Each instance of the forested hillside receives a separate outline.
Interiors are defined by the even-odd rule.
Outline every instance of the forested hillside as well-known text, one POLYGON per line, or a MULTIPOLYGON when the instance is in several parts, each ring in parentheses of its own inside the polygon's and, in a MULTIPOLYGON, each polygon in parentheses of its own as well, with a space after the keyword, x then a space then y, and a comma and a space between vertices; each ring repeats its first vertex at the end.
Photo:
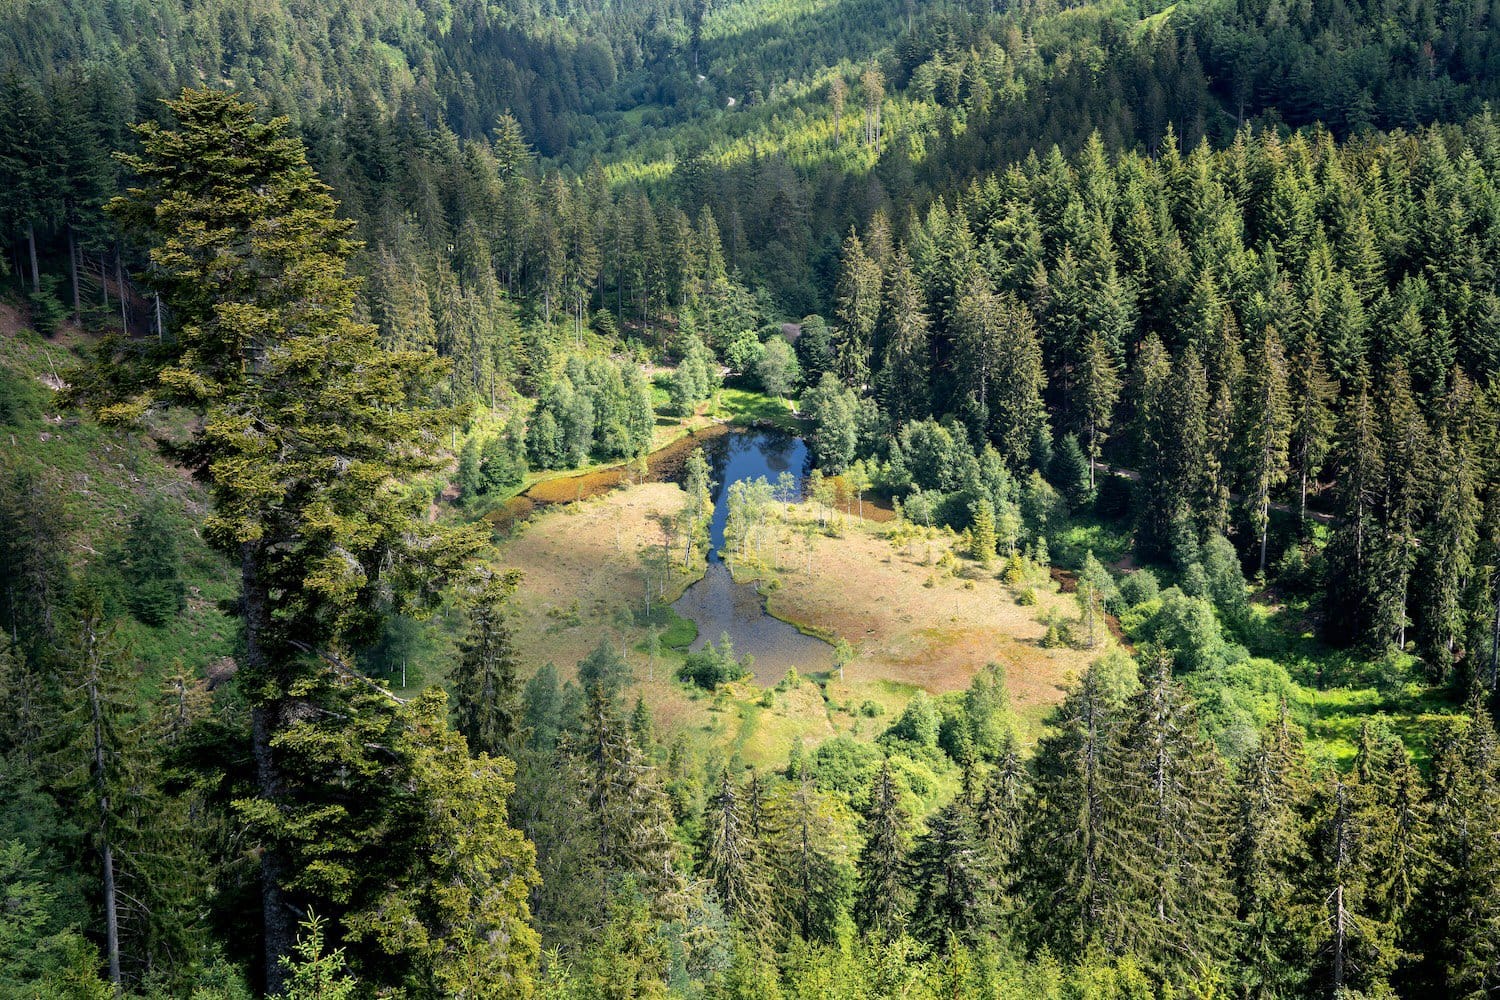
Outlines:
POLYGON ((523 2, 155 3, 34 0, 0 9, 0 855, 0 997, 1088 998, 1489 996, 1500 978, 1500 186, 1500 10, 1488 3, 923 3, 874 0, 547 4, 523 2), (676 598, 718 570, 827 656, 777 677, 682 614, 676 598), (731 482, 714 437, 751 426, 806 447, 807 467, 731 482))

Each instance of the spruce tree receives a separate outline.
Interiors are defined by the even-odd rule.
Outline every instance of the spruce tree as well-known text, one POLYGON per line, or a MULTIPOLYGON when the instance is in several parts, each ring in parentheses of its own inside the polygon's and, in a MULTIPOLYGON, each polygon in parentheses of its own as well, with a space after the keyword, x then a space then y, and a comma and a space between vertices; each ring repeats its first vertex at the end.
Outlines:
POLYGON ((1000 911, 1001 871, 984 842, 972 807, 961 795, 929 818, 927 832, 916 840, 908 860, 913 897, 911 928, 913 935, 935 948, 944 949, 950 941, 975 948, 996 934, 1000 911))
POLYGON ((887 757, 870 788, 868 802, 861 816, 861 830, 864 840, 857 864, 857 888, 853 916, 860 927, 876 935, 891 935, 898 931, 907 907, 906 861, 908 850, 908 818, 899 800, 899 792, 887 757))
POLYGON ((1162 659, 1124 709, 1128 718, 1110 763, 1119 798, 1119 840, 1115 849, 1122 944, 1170 980, 1181 981, 1222 960, 1228 953, 1233 905, 1227 874, 1229 835, 1223 791, 1226 775, 1216 748, 1204 738, 1194 706, 1171 676, 1169 661, 1162 659))
POLYGON ((1259 547, 1259 570, 1264 575, 1267 563, 1271 493, 1285 479, 1287 456, 1292 426, 1292 412, 1289 406, 1286 363, 1279 336, 1273 328, 1266 327, 1246 365, 1244 388, 1241 395, 1240 451, 1246 501, 1250 511, 1251 524, 1259 547))
POLYGON ((1300 990, 1308 975, 1303 956, 1307 916, 1294 893, 1294 879, 1307 861, 1301 821, 1311 782, 1301 745, 1283 706, 1280 719, 1262 732, 1259 744, 1241 765, 1234 791, 1233 813, 1236 830, 1230 856, 1237 917, 1243 929, 1237 941, 1237 955, 1242 967, 1241 979, 1249 997, 1275 997, 1300 990))
POLYGON ((1467 721, 1453 725, 1440 739, 1434 754, 1430 823, 1433 869, 1411 921, 1422 957, 1411 976, 1413 996, 1424 990, 1436 995, 1480 995, 1490 989, 1500 962, 1500 844, 1494 836, 1492 819, 1500 805, 1500 788, 1496 776, 1496 734, 1488 711, 1476 698, 1470 702, 1467 721))
POLYGON ((1432 478, 1432 457, 1430 432, 1412 393, 1410 379, 1405 369, 1398 366, 1387 373, 1382 385, 1380 433, 1385 473, 1380 504, 1381 535, 1377 546, 1376 563, 1378 581, 1374 609, 1374 630, 1381 641, 1404 649, 1410 620, 1411 584, 1420 546, 1419 523, 1430 493, 1432 478))
POLYGON ((1036 947, 1046 946, 1060 956, 1079 956, 1096 947, 1118 945, 1124 929, 1118 924, 1119 874, 1112 859, 1123 837, 1118 793, 1110 764, 1118 723, 1118 708, 1107 694, 1102 673, 1097 665, 1091 666, 1057 711, 1055 732, 1040 740, 1034 760, 1033 802, 1022 836, 1017 895, 1031 901, 1028 935, 1036 947))
POLYGON ((1096 488, 1096 468, 1100 460, 1102 448, 1113 426, 1115 406, 1120 394, 1121 382, 1117 366, 1107 346, 1095 330, 1090 332, 1081 357, 1081 364, 1077 374, 1078 390, 1078 427, 1083 436, 1089 467, 1089 488, 1091 492, 1096 488))
POLYGON ((897 425, 926 417, 931 413, 931 372, 930 321, 923 292, 912 270, 912 264, 904 247, 898 247, 892 263, 880 315, 881 364, 876 379, 877 390, 886 410, 897 425))
POLYGON ((588 825, 572 835, 583 837, 595 878, 602 882, 600 906, 627 880, 644 895, 654 915, 666 917, 680 911, 683 882, 676 866, 677 846, 672 836, 673 826, 669 802, 659 774, 615 714, 612 706, 601 687, 590 688, 583 729, 570 752, 588 825))
POLYGON ((369 635, 392 599, 413 593, 418 577, 457 568, 479 544, 474 534, 453 534, 426 522, 426 498, 400 485, 434 466, 429 456, 457 414, 421 406, 421 393, 438 375, 436 358, 382 350, 374 327, 354 319, 355 282, 347 275, 352 222, 338 218, 328 189, 315 177, 285 118, 261 123, 253 107, 224 92, 190 89, 168 104, 170 123, 138 126, 142 154, 127 159, 140 184, 110 206, 118 219, 151 246, 152 280, 175 317, 173 336, 147 355, 119 343, 74 388, 109 422, 132 422, 158 406, 178 405, 201 415, 201 424, 171 452, 207 483, 212 504, 204 535, 239 566, 244 647, 239 658, 243 688, 251 693, 257 782, 256 809, 269 833, 261 857, 266 982, 274 992, 283 981, 279 959, 293 948, 289 844, 300 802, 321 776, 287 774, 273 745, 294 736, 320 697, 340 698, 332 680, 354 676, 340 649, 369 635))
POLYGON ((809 775, 805 774, 787 783, 771 805, 766 822, 766 853, 776 891, 771 898, 789 927, 795 929, 806 941, 832 941, 839 917, 843 914, 853 886, 841 839, 836 834, 828 798, 813 786, 809 775))
POLYGON ((1456 370, 1450 390, 1442 400, 1433 438, 1431 501, 1422 541, 1416 585, 1420 649, 1432 679, 1440 683, 1450 680, 1453 664, 1459 655, 1466 614, 1463 596, 1473 580, 1482 513, 1479 491, 1483 470, 1474 451, 1472 424, 1475 398, 1467 377, 1456 370))
POLYGON ((705 811, 705 827, 701 858, 701 870, 715 892, 725 914, 755 936, 765 931, 769 915, 770 897, 756 835, 748 823, 740 792, 726 769, 722 769, 718 786, 705 811))
POLYGON ((881 308, 883 277, 881 264, 867 255, 857 234, 851 230, 843 245, 841 264, 836 294, 838 323, 834 347, 836 372, 845 385, 858 389, 867 384, 871 376, 875 328, 881 308))
POLYGON ((1331 447, 1335 421, 1332 406, 1336 388, 1326 371, 1318 345, 1314 342, 1307 345, 1292 363, 1289 397, 1292 423, 1290 449, 1292 466, 1298 481, 1298 510, 1299 526, 1305 530, 1307 493, 1322 469, 1331 447))
POLYGON ((514 574, 493 574, 477 583, 466 610, 468 622, 467 630, 459 644, 460 656, 452 677, 455 705, 456 730, 465 737, 472 753, 498 755, 507 752, 520 727, 521 708, 517 653, 509 617, 508 602, 520 578, 514 574))

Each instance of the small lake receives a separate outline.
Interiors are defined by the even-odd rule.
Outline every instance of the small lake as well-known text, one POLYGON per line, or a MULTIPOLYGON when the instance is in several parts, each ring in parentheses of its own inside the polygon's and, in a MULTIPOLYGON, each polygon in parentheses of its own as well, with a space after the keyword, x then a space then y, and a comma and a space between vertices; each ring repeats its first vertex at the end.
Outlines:
POLYGON ((775 431, 732 431, 703 444, 715 484, 712 494, 714 509, 710 527, 710 549, 705 577, 688 588, 673 606, 677 613, 696 622, 699 636, 690 649, 699 651, 710 639, 717 644, 722 634, 728 633, 737 659, 752 655, 754 676, 760 685, 776 684, 793 666, 803 673, 823 671, 832 667, 832 647, 822 640, 806 634, 766 612, 764 599, 753 584, 736 584, 720 556, 728 514, 728 488, 733 482, 763 477, 774 486, 783 472, 790 473, 799 491, 809 463, 803 439, 775 431))

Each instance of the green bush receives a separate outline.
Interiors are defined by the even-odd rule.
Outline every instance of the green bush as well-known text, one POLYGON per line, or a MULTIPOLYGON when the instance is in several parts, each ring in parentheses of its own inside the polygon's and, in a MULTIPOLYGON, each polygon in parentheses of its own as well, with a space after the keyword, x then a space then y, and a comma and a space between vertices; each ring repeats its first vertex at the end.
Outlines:
POLYGON ((1126 575, 1119 583, 1119 596, 1124 606, 1130 608, 1157 599, 1160 593, 1160 584, 1154 572, 1143 568, 1126 575))
POLYGON ((182 559, 178 543, 179 528, 166 499, 158 497, 147 502, 133 518, 125 544, 122 574, 127 585, 126 601, 131 611, 142 623, 155 627, 163 626, 186 607, 185 586, 182 575, 182 559))
POLYGON ((847 736, 838 736, 820 743, 815 755, 814 774, 818 788, 850 798, 861 795, 867 790, 880 766, 883 756, 880 750, 869 744, 857 741, 847 736))
POLYGON ((748 672, 745 666, 735 659, 731 642, 727 633, 722 635, 717 649, 711 640, 702 650, 688 654, 684 663, 677 672, 678 679, 710 691, 717 689, 720 685, 744 677, 748 672))
POLYGON ((42 277, 40 290, 29 294, 28 301, 30 305, 32 326, 36 332, 49 337, 56 331, 68 314, 67 308, 58 296, 57 290, 61 279, 54 275, 46 275, 42 277))

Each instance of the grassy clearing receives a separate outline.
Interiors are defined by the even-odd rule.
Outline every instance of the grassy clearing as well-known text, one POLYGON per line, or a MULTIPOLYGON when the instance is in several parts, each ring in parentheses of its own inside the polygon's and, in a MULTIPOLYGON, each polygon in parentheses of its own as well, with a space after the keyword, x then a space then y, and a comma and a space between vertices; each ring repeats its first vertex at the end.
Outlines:
MULTIPOLYGON (((142 668, 142 690, 153 688, 163 676, 180 670, 201 676, 212 667, 222 671, 235 648, 236 625, 219 607, 238 593, 234 569, 205 543, 193 527, 206 511, 207 498, 201 486, 181 469, 164 461, 151 441, 143 435, 106 428, 58 405, 57 392, 78 358, 66 336, 48 341, 21 327, 18 314, 7 306, 0 327, 9 332, 0 335, 0 368, 28 390, 38 405, 36 417, 0 428, 0 471, 27 466, 44 481, 55 503, 50 511, 69 542, 69 561, 75 578, 99 587, 110 611, 119 615, 118 634, 142 668), (179 538, 187 596, 187 608, 158 629, 136 621, 122 606, 124 592, 119 577, 119 551, 131 521, 146 500, 164 496, 183 523, 179 538)), ((185 431, 186 422, 178 415, 159 417, 152 430, 169 433, 185 431)))
POLYGON ((727 386, 720 389, 709 411, 714 417, 735 424, 760 426, 768 425, 790 433, 799 433, 802 429, 801 421, 795 416, 790 401, 772 397, 760 392, 742 388, 727 386))
MULTIPOLYGON (((541 512, 501 546, 500 561, 525 576, 515 600, 518 645, 527 674, 551 660, 565 678, 601 638, 627 651, 639 692, 651 706, 663 731, 687 733, 703 752, 760 766, 780 766, 796 740, 812 746, 836 734, 870 741, 887 727, 919 688, 935 693, 962 689, 987 661, 1004 664, 1024 738, 1035 739, 1042 719, 1098 651, 1042 648, 1041 612, 1075 616, 1072 599, 1041 585, 1036 607, 1022 607, 996 575, 952 560, 953 537, 897 548, 886 527, 855 518, 841 520, 839 534, 813 534, 811 573, 800 523, 813 517, 811 506, 793 505, 764 547, 755 574, 778 583, 768 599, 771 612, 812 634, 849 640, 857 655, 840 676, 835 672, 764 688, 747 679, 704 694, 672 680, 693 626, 656 601, 649 620, 663 631, 659 655, 649 662, 639 549, 660 543, 660 519, 681 505, 681 491, 673 484, 649 483, 624 487, 601 497, 541 512)), ((675 574, 664 598, 670 602, 702 571, 675 574)))
POLYGON ((829 678, 830 700, 857 707, 863 700, 892 703, 890 684, 911 685, 936 693, 962 689, 985 663, 994 661, 1005 667, 1012 698, 1029 731, 1061 699, 1064 689, 1100 651, 1042 647, 1045 614, 1076 618, 1074 602, 1048 586, 1036 587, 1037 606, 1023 607, 996 574, 955 556, 956 538, 947 534, 897 547, 888 527, 857 519, 840 519, 836 533, 800 531, 815 515, 811 505, 791 505, 784 521, 758 553, 759 566, 750 572, 778 585, 769 592, 768 609, 783 620, 847 639, 857 653, 840 680, 829 678))

